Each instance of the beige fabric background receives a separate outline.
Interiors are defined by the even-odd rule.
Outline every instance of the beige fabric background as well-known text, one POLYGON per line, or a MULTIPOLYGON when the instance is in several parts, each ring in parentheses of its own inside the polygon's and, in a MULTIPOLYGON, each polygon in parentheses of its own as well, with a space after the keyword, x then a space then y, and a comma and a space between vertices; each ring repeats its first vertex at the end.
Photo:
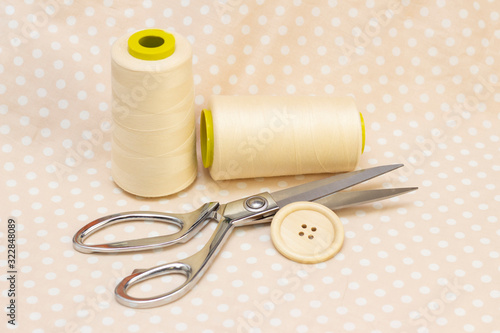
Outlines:
MULTIPOLYGON (((308 1, 233 0, 223 1, 139 1, 9 0, 1 3, 0 82, 1 230, 2 307, 8 303, 5 290, 7 218, 12 215, 18 222, 18 331, 25 332, 415 332, 500 332, 499 204, 500 50, 499 1, 394 0, 308 1), (153 200, 134 197, 118 189, 110 177, 110 44, 125 32, 150 27, 174 29, 193 42, 197 114, 207 104, 211 94, 301 94, 354 95, 367 123, 367 145, 359 167, 403 162, 406 168, 358 188, 420 186, 416 193, 388 201, 338 211, 346 230, 346 241, 340 254, 330 261, 306 267, 285 259, 274 250, 266 224, 236 231, 199 285, 180 301, 159 308, 135 311, 117 304, 112 296, 115 283, 136 268, 147 267, 193 254, 210 235, 212 225, 191 243, 160 251, 119 255, 85 255, 72 250, 71 237, 81 226, 102 215, 128 210, 188 211, 208 200, 226 201, 264 190, 274 190, 327 176, 323 175, 244 180, 215 183, 201 167, 196 182, 180 194, 153 200)), ((107 241, 161 233, 165 227, 138 224, 107 231, 103 236, 107 241)), ((151 294, 169 280, 143 286, 137 293, 151 294)), ((11 329, 3 315, 1 326, 11 329)))

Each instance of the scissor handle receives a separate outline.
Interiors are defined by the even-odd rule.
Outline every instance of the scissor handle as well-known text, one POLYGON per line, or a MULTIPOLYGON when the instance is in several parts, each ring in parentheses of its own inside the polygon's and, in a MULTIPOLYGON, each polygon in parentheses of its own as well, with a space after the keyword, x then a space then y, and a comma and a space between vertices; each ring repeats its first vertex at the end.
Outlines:
POLYGON ((73 237, 73 245, 76 250, 83 253, 91 253, 95 252, 106 253, 126 252, 153 249, 159 248, 179 243, 183 243, 189 240, 207 224, 211 219, 215 218, 217 210, 220 206, 218 202, 210 202, 205 204, 193 212, 182 214, 155 212, 134 211, 110 215, 102 217, 91 222, 80 229, 73 237), (84 243, 85 239, 91 235, 104 228, 114 224, 128 222, 139 220, 148 220, 176 225, 181 229, 177 232, 172 234, 152 237, 101 244, 88 245, 84 243))
POLYGON ((118 302, 123 305, 134 308, 149 308, 164 305, 174 301, 182 297, 194 287, 214 259, 231 232, 234 225, 230 219, 224 218, 218 225, 212 237, 200 251, 189 257, 182 260, 161 265, 145 270, 136 270, 130 275, 124 278, 117 286, 115 290, 115 295, 118 302), (133 285, 152 278, 170 274, 181 274, 185 276, 186 280, 183 284, 176 288, 163 294, 149 298, 139 298, 128 295, 127 290, 133 285))
POLYGON ((259 223, 262 217, 272 215, 278 210, 278 206, 271 195, 265 192, 258 195, 236 200, 219 207, 216 218, 219 222, 217 227, 210 239, 200 251, 189 257, 182 260, 161 265, 145 270, 136 270, 130 275, 124 278, 115 289, 115 295, 118 302, 126 306, 137 308, 147 308, 159 306, 172 302, 182 297, 193 288, 202 276, 216 256, 231 233, 233 227, 248 225, 259 223), (139 298, 133 297, 127 294, 127 290, 132 286, 145 280, 169 274, 181 274, 186 277, 186 281, 178 287, 172 290, 158 296, 149 298, 139 298), (251 204, 255 198, 257 202, 263 204, 257 207, 251 204))

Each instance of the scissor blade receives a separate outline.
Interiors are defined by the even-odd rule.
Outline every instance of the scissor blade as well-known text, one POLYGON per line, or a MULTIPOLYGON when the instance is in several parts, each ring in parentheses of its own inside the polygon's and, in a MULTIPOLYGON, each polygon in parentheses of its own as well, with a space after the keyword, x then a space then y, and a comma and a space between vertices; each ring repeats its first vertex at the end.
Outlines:
POLYGON ((360 191, 342 192, 338 192, 313 201, 319 203, 333 210, 351 206, 369 203, 376 201, 387 199, 406 193, 417 190, 419 187, 410 187, 406 188, 382 189, 360 191))
MULTIPOLYGON (((322 204, 332 210, 336 210, 356 205, 360 205, 391 198, 402 194, 410 192, 418 189, 418 187, 409 187, 407 188, 383 189, 360 191, 342 192, 338 192, 313 201, 314 202, 322 204)), ((267 217, 257 220, 260 223, 269 223, 272 221, 272 217, 267 217)))
POLYGON ((394 170, 403 166, 403 164, 396 164, 392 165, 386 165, 352 172, 340 174, 324 179, 278 191, 271 194, 274 199, 280 208, 290 203, 298 201, 312 201, 334 193, 394 170))

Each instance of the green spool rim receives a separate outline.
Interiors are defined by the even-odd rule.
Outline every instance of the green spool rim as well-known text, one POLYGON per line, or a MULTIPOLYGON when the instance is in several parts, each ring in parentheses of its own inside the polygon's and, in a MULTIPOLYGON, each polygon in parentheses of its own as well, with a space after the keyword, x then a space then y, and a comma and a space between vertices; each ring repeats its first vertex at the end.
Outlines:
POLYGON ((361 151, 362 155, 364 153, 365 143, 365 124, 363 116, 361 112, 359 113, 360 115, 361 128, 362 134, 362 147, 361 151))
POLYGON ((203 164, 205 168, 209 168, 213 164, 214 150, 214 139, 213 120, 211 111, 207 109, 203 109, 200 116, 200 134, 201 148, 202 158, 203 164))
POLYGON ((161 60, 166 58, 173 54, 175 50, 175 38, 172 34, 160 29, 147 29, 136 32, 129 37, 128 42, 128 50, 129 54, 138 59, 151 61, 154 60, 161 60))

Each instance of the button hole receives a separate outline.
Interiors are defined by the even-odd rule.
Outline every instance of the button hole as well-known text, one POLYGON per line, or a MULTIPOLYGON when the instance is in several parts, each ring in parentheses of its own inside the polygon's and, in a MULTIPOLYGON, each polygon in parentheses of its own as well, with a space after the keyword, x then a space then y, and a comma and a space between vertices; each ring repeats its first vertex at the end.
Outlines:
POLYGON ((313 235, 309 235, 308 237, 309 239, 313 239, 315 237, 313 235))
POLYGON ((302 228, 307 228, 307 225, 306 224, 302 224, 302 228))
POLYGON ((303 232, 299 232, 299 236, 303 236, 305 234, 303 232))
POLYGON ((317 229, 316 227, 312 227, 311 229, 314 233, 317 229))

